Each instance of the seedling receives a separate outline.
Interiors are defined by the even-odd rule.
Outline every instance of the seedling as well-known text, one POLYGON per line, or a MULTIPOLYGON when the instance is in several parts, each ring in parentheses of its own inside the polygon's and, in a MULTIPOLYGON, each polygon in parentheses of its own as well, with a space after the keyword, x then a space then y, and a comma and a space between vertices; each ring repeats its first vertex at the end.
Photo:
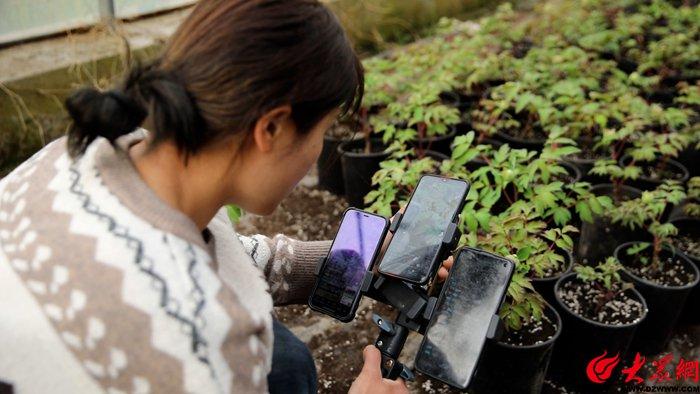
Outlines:
POLYGON ((693 177, 688 181, 688 185, 687 196, 688 200, 684 208, 684 213, 690 216, 696 217, 700 217, 700 177, 693 177))
POLYGON ((611 218, 614 223, 621 223, 630 229, 641 228, 646 228, 653 237, 653 242, 640 242, 627 249, 626 253, 630 256, 637 256, 644 265, 649 265, 652 272, 661 272, 663 268, 663 261, 659 257, 664 245, 670 245, 669 239, 679 231, 672 223, 662 223, 662 217, 668 206, 678 204, 686 195, 681 185, 672 181, 667 181, 656 189, 652 191, 645 191, 640 198, 622 202, 619 207, 611 211, 611 218), (651 247, 651 259, 641 253, 651 247))
POLYGON ((601 296, 597 300, 594 313, 597 315, 607 303, 614 299, 621 293, 633 287, 632 283, 623 282, 620 276, 620 272, 623 268, 619 261, 613 257, 608 257, 605 262, 600 263, 596 266, 584 266, 578 265, 574 267, 577 278, 589 283, 595 288, 601 292, 601 296))
POLYGON ((577 231, 573 226, 548 229, 546 222, 542 220, 532 207, 522 204, 518 208, 498 216, 490 218, 489 231, 478 235, 468 232, 461 241, 471 246, 476 246, 511 259, 516 263, 516 268, 511 284, 508 289, 506 301, 499 314, 510 330, 519 330, 525 322, 532 318, 537 321, 541 318, 544 305, 544 300, 534 289, 529 279, 530 276, 541 276, 548 270, 557 270, 564 262, 564 256, 557 250, 571 250, 573 242, 569 234, 577 231))

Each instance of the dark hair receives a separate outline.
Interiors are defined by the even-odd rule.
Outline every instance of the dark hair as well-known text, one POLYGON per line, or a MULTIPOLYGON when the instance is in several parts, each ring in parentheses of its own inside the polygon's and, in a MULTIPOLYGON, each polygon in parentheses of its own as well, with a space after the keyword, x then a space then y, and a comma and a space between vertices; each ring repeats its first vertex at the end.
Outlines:
POLYGON ((136 66, 129 71, 123 83, 114 90, 103 92, 90 88, 78 90, 66 100, 66 107, 73 121, 69 134, 69 149, 72 156, 80 155, 95 138, 102 135, 111 142, 141 125, 149 114, 153 122, 153 144, 170 139, 185 155, 194 154, 202 147, 235 133, 249 132, 263 113, 281 105, 291 105, 293 118, 300 133, 306 133, 333 109, 340 107, 344 113, 357 112, 362 98, 364 82, 362 66, 338 20, 331 11, 316 0, 200 0, 191 13, 174 34, 161 57, 147 66, 136 66))

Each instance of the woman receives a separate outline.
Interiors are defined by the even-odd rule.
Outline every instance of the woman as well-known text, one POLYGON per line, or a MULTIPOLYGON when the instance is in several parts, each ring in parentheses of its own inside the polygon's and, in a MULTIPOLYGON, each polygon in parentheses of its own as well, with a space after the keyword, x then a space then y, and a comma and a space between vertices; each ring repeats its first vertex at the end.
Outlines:
MULTIPOLYGON (((151 65, 131 70, 121 87, 103 93, 90 88, 75 92, 65 103, 73 122, 68 136, 51 143, 0 182, 0 353, 0 382, 21 392, 89 393, 94 392, 314 392, 316 371, 305 346, 271 317, 272 304, 305 303, 313 281, 314 264, 328 251, 330 242, 301 242, 279 235, 273 238, 237 236, 223 206, 233 203, 255 214, 270 214, 318 158, 325 132, 340 113, 356 110, 362 97, 363 79, 362 67, 335 16, 315 0, 201 0, 171 39, 161 57, 151 65)), ((364 350, 365 364, 351 392, 404 392, 405 384, 381 379, 379 352, 371 345, 364 350)))

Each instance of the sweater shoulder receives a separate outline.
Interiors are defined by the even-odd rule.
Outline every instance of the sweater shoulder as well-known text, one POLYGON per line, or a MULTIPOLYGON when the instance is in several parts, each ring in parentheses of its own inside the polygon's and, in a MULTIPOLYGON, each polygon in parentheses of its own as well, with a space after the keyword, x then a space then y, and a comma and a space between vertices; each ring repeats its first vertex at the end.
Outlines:
MULTIPOLYGON (((105 183, 94 147, 76 161, 68 156, 63 138, 41 150, 0 182, 0 265, 7 269, 0 271, 0 283, 8 283, 31 300, 33 321, 14 319, 0 326, 0 346, 6 354, 35 354, 38 358, 44 346, 54 346, 75 361, 69 365, 80 376, 93 382, 91 387, 112 388, 129 392, 148 387, 166 392, 264 392, 272 342, 270 322, 254 318, 244 305, 244 298, 232 291, 211 267, 212 256, 207 248, 160 226, 129 209, 105 183), (51 338, 38 336, 43 328, 52 334, 51 338), (38 343, 30 338, 43 338, 38 343)), ((36 371, 21 363, 7 376, 3 376, 4 366, 0 361, 0 380, 18 382, 17 391, 34 391, 31 381, 36 371)), ((13 316, 16 307, 0 299, 0 308, 13 316)), ((75 392, 92 392, 76 386, 75 392)))

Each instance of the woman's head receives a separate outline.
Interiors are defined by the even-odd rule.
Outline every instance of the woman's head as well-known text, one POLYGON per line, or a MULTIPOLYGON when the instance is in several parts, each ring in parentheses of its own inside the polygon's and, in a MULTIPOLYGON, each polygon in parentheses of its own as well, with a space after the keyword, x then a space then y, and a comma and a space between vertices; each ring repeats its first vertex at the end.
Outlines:
POLYGON ((184 160, 206 155, 229 155, 231 175, 239 183, 230 185, 232 201, 253 212, 268 213, 300 179, 315 161, 320 151, 324 132, 340 112, 356 110, 362 97, 363 81, 362 67, 338 21, 328 9, 315 0, 201 0, 174 34, 161 57, 149 66, 132 69, 120 89, 103 93, 90 89, 79 90, 65 102, 74 123, 68 137, 71 153, 78 156, 92 140, 101 135, 112 140, 133 130, 146 120, 151 129, 150 145, 153 149, 163 144, 175 145, 184 160), (256 190, 257 199, 245 194, 252 185, 256 190))

